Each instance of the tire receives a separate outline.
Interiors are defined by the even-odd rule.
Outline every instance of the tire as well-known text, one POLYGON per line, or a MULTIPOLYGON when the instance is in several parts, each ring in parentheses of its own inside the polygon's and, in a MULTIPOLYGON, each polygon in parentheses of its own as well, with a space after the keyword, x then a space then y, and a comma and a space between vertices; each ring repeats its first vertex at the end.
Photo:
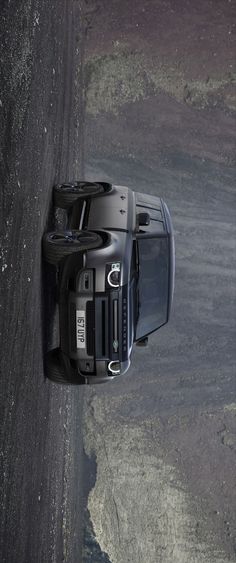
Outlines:
POLYGON ((77 371, 72 369, 70 374, 67 373, 63 360, 63 356, 60 349, 56 348, 47 353, 45 360, 46 360, 46 374, 47 378, 56 383, 67 385, 81 385, 85 384, 85 379, 80 375, 75 372, 77 371))
POLYGON ((96 233, 88 231, 83 231, 70 230, 66 231, 50 232, 44 235, 43 240, 43 254, 46 261, 51 264, 57 266, 61 260, 75 252, 83 251, 97 248, 102 246, 103 242, 101 237, 96 233))
POLYGON ((79 198, 92 197, 98 194, 100 194, 111 189, 111 184, 102 182, 100 183, 94 182, 76 181, 62 184, 58 184, 54 186, 53 191, 54 205, 60 208, 67 209, 73 205, 75 201, 79 198))

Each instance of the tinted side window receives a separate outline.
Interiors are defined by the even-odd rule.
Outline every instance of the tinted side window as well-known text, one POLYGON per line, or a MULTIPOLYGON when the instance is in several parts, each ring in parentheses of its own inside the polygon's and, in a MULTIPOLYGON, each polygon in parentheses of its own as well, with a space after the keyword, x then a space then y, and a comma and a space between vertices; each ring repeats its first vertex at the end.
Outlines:
POLYGON ((136 339, 140 338, 144 335, 157 329, 167 321, 168 301, 168 286, 169 264, 169 242, 167 237, 161 238, 138 239, 139 253, 139 281, 138 285, 139 291, 139 317, 136 334, 136 339))

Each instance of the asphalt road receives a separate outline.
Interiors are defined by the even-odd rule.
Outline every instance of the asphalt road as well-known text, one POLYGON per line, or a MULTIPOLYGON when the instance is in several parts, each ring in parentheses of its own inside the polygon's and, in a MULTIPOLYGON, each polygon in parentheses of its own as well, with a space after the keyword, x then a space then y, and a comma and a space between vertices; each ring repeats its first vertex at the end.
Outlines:
MULTIPOLYGON (((136 350, 134 359, 136 376, 127 380, 128 388, 139 390, 139 412, 147 409, 177 408, 181 406, 219 405, 235 401, 235 348, 236 320, 235 269, 236 236, 235 219, 236 192, 235 145, 235 106, 228 104, 228 93, 233 83, 234 44, 223 40, 235 12, 219 3, 211 15, 219 25, 212 36, 208 35, 207 17, 211 11, 210 3, 198 5, 189 17, 188 2, 166 11, 161 1, 155 9, 155 2, 131 3, 130 8, 119 9, 114 1, 111 12, 107 14, 103 2, 92 21, 86 44, 86 58, 85 71, 88 75, 86 100, 85 175, 90 179, 101 178, 130 186, 134 190, 162 196, 170 207, 175 230, 176 254, 176 275, 175 296, 172 319, 166 327, 153 335, 150 340, 151 352, 145 356, 145 369, 154 373, 144 382, 141 360, 144 350, 136 350), (177 34, 174 51, 167 48, 167 42, 162 30, 170 16, 177 23, 182 18, 182 25, 193 35, 177 34), (206 29, 196 57, 194 47, 204 23, 206 29), (206 48, 215 39, 216 58, 211 51, 206 57, 206 48), (155 378, 153 357, 160 376, 158 386, 155 378), (156 390, 153 405, 151 388, 155 381, 156 390), (207 88, 214 76, 215 86, 207 88), (134 73, 138 79, 133 89, 134 73), (116 67, 119 71, 118 79, 114 74, 116 67), (169 82, 163 82, 167 73, 169 82), (186 55, 186 43, 190 51, 186 55), (168 379, 168 394, 165 392, 168 379), (103 19, 103 31, 100 24, 103 19)), ((112 387, 104 392, 112 393, 112 387)))
POLYGON ((79 2, 68 1, 39 2, 30 0, 26 2, 1 2, 1 90, 0 94, 1 142, 1 167, 0 171, 1 215, 0 225, 1 233, 0 261, 1 287, 0 315, 1 351, 1 434, 0 561, 8 563, 21 563, 79 561, 81 548, 82 464, 81 422, 83 393, 79 388, 73 391, 49 383, 44 377, 43 364, 43 351, 52 343, 54 311, 53 273, 44 270, 41 258, 41 237, 46 227, 51 228, 56 220, 51 203, 52 186, 57 180, 82 174, 83 142, 82 103, 77 85, 81 77, 83 42, 79 2))
POLYGON ((236 494, 235 467, 236 433, 235 419, 236 375, 236 274, 235 269, 236 247, 235 211, 236 207, 235 128, 235 7, 229 2, 148 1, 112 2, 108 11, 105 2, 98 2, 96 15, 92 17, 85 50, 86 103, 85 166, 86 175, 90 180, 101 179, 130 186, 134 190, 162 196, 170 207, 175 232, 176 252, 176 280, 173 312, 168 325, 150 337, 148 349, 134 349, 131 368, 125 380, 88 392, 85 399, 86 429, 84 433, 87 452, 97 457, 97 480, 88 504, 95 533, 100 546, 113 563, 133 562, 166 563, 221 563, 235 560, 236 523, 235 518, 236 494))

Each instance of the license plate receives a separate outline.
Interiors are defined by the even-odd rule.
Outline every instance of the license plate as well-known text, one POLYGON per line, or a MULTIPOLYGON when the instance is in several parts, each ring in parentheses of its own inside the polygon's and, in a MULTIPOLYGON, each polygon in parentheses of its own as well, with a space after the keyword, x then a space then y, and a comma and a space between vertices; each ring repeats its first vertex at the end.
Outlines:
POLYGON ((85 323, 85 311, 78 311, 77 309, 76 314, 76 336, 77 348, 85 348, 85 332, 86 328, 85 323))

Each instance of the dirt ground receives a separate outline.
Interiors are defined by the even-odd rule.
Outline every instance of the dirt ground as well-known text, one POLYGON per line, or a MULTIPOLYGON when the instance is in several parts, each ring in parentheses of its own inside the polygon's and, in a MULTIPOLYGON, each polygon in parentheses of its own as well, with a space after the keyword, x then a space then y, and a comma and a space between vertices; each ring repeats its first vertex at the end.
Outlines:
POLYGON ((41 255, 41 240, 45 228, 53 229, 58 223, 51 204, 53 183, 81 170, 82 155, 80 137, 83 132, 78 92, 76 85, 81 67, 81 51, 77 38, 80 21, 78 5, 72 2, 50 2, 27 0, 26 2, 0 1, 0 77, 0 290, 0 374, 1 379, 0 410, 0 561, 6 563, 24 563, 72 561, 80 558, 82 527, 82 440, 81 435, 82 393, 51 384, 44 376, 43 352, 52 344, 55 295, 50 272, 46 272, 41 255))

